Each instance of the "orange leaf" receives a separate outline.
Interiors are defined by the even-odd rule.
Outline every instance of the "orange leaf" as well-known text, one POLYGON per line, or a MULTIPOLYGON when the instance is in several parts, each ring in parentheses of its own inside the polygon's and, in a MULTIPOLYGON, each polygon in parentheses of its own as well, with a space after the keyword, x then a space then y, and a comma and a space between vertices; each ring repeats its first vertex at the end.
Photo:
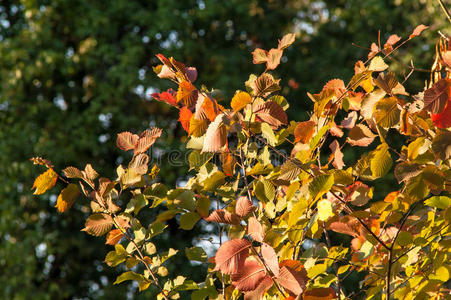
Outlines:
POLYGON ((392 46, 399 42, 401 39, 398 35, 394 34, 390 36, 389 37, 386 42, 384 46, 384 50, 388 51, 386 52, 390 52, 394 49, 393 48, 392 46))
POLYGON ((237 273, 231 275, 231 280, 232 278, 232 283, 238 290, 243 291, 251 291, 257 288, 257 287, 266 275, 265 268, 256 261, 247 259, 244 263, 243 267, 239 269, 237 273))
POLYGON ((233 239, 226 242, 220 246, 217 252, 215 257, 215 261, 216 265, 215 270, 220 271, 226 274, 236 274, 243 266, 245 261, 249 254, 249 248, 251 247, 251 243, 244 239, 233 239))
POLYGON ((223 223, 228 224, 239 225, 240 223, 240 218, 235 214, 233 214, 223 209, 218 209, 214 211, 207 217, 203 219, 209 222, 223 223))
POLYGON ((57 199, 57 202, 55 206, 58 210, 58 211, 63 213, 67 211, 73 204, 77 197, 79 196, 80 192, 78 186, 74 184, 70 184, 65 188, 63 189, 57 199))
POLYGON ((295 142, 300 142, 304 144, 310 143, 309 142, 315 132, 316 122, 311 120, 309 121, 299 122, 295 128, 294 131, 295 142))
POLYGON ((146 151, 153 145, 157 138, 161 136, 162 132, 162 129, 157 128, 153 128, 150 130, 145 130, 140 136, 137 142, 134 150, 134 154, 136 155, 140 153, 142 153, 146 151))
POLYGON ((264 238, 263 228, 262 226, 255 217, 250 217, 248 220, 248 226, 247 233, 255 240, 259 242, 262 242, 264 238))
POLYGON ((277 277, 279 276, 279 266, 278 257, 273 247, 265 243, 262 243, 261 248, 261 254, 264 261, 267 266, 276 278, 277 277))
POLYGON ((295 271, 289 267, 283 266, 280 270, 280 274, 278 278, 277 277, 277 282, 288 291, 293 296, 297 296, 301 294, 304 290, 306 286, 306 283, 308 279, 307 277, 301 275, 301 273, 295 271))
POLYGON ((261 300, 264 294, 273 284, 273 282, 270 276, 266 275, 255 289, 244 294, 244 300, 261 300))
POLYGON ((109 232, 108 233, 106 239, 106 244, 110 245, 114 245, 117 244, 124 235, 122 231, 119 229, 114 229, 109 232))
POLYGON ((266 63, 268 71, 269 70, 274 70, 280 63, 281 58, 283 53, 283 51, 279 49, 271 49, 268 54, 268 59, 266 63))
POLYGON ((181 124, 184 130, 189 133, 190 120, 193 114, 186 106, 185 106, 181 108, 179 114, 179 118, 178 120, 181 124))
POLYGON ((353 217, 347 216, 340 218, 340 221, 336 222, 332 222, 328 227, 329 229, 339 233, 350 235, 355 237, 359 236, 360 226, 361 226, 357 219, 353 217))
POLYGON ((280 261, 279 267, 281 268, 285 266, 288 267, 293 270, 300 273, 303 276, 307 277, 307 273, 303 265, 300 261, 288 259, 281 262, 280 261))
POLYGON ((39 175, 35 180, 33 184, 32 189, 36 189, 33 194, 35 195, 39 195, 44 193, 55 185, 57 180, 57 175, 54 171, 53 169, 49 168, 47 171, 39 175))
POLYGON ((419 25, 414 29, 412 33, 409 37, 409 39, 413 39, 412 38, 420 35, 425 29, 429 28, 430 27, 422 24, 419 25))
POLYGON ((233 155, 229 152, 223 152, 225 153, 221 153, 220 160, 221 158, 222 167, 223 171, 226 176, 233 176, 234 172, 235 164, 236 166, 236 161, 233 155))
POLYGON ((324 87, 323 86, 323 91, 326 90, 333 90, 335 95, 337 98, 341 97, 344 92, 346 91, 346 87, 342 79, 333 79, 329 81, 328 81, 324 87))
POLYGON ((126 151, 134 149, 137 142, 139 138, 139 136, 130 132, 122 132, 117 135, 116 145, 122 150, 126 151))
POLYGON ((177 103, 181 102, 183 101, 186 106, 191 107, 194 105, 197 99, 197 91, 196 89, 191 82, 184 80, 179 84, 179 88, 177 92, 176 99, 177 97, 177 103))
POLYGON ((251 103, 252 102, 252 98, 251 97, 248 93, 244 92, 239 92, 235 94, 231 101, 231 106, 232 108, 235 112, 240 110, 246 106, 246 105, 251 103))
POLYGON ((255 207, 254 207, 252 202, 245 196, 242 196, 238 198, 235 206, 235 211, 237 215, 241 217, 245 217, 254 211, 255 207))
POLYGON ((207 129, 204 141, 202 152, 219 152, 226 145, 227 141, 227 132, 226 127, 224 122, 226 119, 225 115, 221 113, 216 117, 215 121, 210 124, 207 129))
POLYGON ((284 35, 282 39, 280 40, 279 41, 278 45, 278 49, 282 50, 290 46, 295 40, 296 35, 293 33, 289 33, 285 35, 284 35))
POLYGON ((336 299, 336 294, 334 289, 332 288, 316 288, 309 290, 304 293, 303 298, 305 300, 319 300, 336 299))
POLYGON ((176 98, 176 92, 172 89, 168 89, 167 91, 159 93, 154 93, 150 96, 159 101, 160 101, 164 102, 172 106, 178 107, 176 98))
POLYGON ((370 129, 366 126, 362 124, 358 124, 353 128, 349 132, 347 141, 350 145, 354 146, 358 146, 365 147, 372 143, 376 135, 372 133, 370 129))
POLYGON ((334 140, 329 146, 332 151, 332 153, 331 155, 333 159, 333 166, 337 168, 338 169, 343 169, 343 168, 345 165, 343 161, 343 158, 344 156, 340 149, 340 146, 337 140, 334 140))
POLYGON ((253 63, 256 64, 261 64, 267 62, 268 51, 258 48, 257 48, 252 52, 253 58, 253 63))

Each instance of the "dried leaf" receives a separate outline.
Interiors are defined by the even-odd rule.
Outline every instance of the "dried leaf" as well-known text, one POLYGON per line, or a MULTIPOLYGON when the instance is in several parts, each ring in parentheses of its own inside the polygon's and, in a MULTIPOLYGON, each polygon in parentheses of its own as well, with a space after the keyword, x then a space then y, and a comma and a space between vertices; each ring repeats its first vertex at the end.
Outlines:
POLYGON ((226 274, 236 274, 244 265, 244 263, 249 254, 249 248, 251 247, 251 243, 244 239, 233 239, 226 242, 220 246, 217 252, 215 257, 215 261, 216 265, 215 270, 220 271, 226 274))
POLYGON ((227 132, 225 123, 226 119, 225 115, 221 113, 216 118, 214 122, 209 125, 205 137, 202 152, 220 152, 227 142, 227 132))
POLYGON ((70 184, 65 188, 63 189, 57 199, 57 202, 55 206, 58 210, 59 212, 63 213, 67 211, 73 204, 75 200, 76 200, 80 193, 78 186, 74 184, 70 184))
POLYGON ((251 85, 255 96, 266 96, 271 93, 280 89, 279 83, 280 79, 279 80, 275 80, 272 75, 271 75, 267 73, 264 73, 258 77, 251 85))
POLYGON ((237 215, 241 217, 245 217, 254 211, 255 207, 254 207, 252 202, 245 196, 242 196, 238 198, 235 206, 235 211, 237 215))
POLYGON ((329 90, 333 90, 336 97, 339 98, 341 97, 346 90, 346 87, 342 79, 332 79, 325 84, 322 90, 322 91, 329 90))
POLYGON ((451 80, 447 79, 441 79, 433 84, 431 88, 427 89, 424 93, 424 108, 422 109, 429 111, 434 114, 438 114, 442 112, 451 97, 451 80))
POLYGON ((309 121, 299 122, 296 126, 294 130, 295 143, 296 142, 300 142, 305 144, 309 143, 315 131, 316 123, 315 121, 311 120, 309 121))
POLYGON ((153 145, 157 138, 161 136, 162 132, 162 129, 157 128, 153 128, 150 130, 145 130, 140 136, 136 144, 134 151, 134 155, 145 152, 146 151, 153 145))
POLYGON ((82 229, 82 231, 86 231, 89 234, 96 236, 101 236, 105 234, 110 230, 114 223, 112 218, 110 215, 103 213, 95 213, 88 217, 88 218, 85 223, 85 228, 82 229))
POLYGON ((106 244, 111 245, 116 245, 124 235, 122 231, 119 229, 114 229, 110 231, 109 231, 106 238, 106 244))
POLYGON ((235 214, 233 214, 223 209, 217 209, 210 213, 210 215, 204 219, 209 222, 223 223, 228 224, 239 225, 240 223, 240 218, 235 214))
POLYGON ((253 58, 253 63, 256 64, 266 63, 267 61, 268 56, 268 52, 265 50, 258 48, 257 48, 252 52, 253 58))
POLYGON ((329 146, 332 151, 333 161, 333 166, 336 168, 342 170, 345 165, 343 161, 343 158, 344 156, 340 149, 340 146, 337 140, 334 140, 329 146))
POLYGON ((257 106, 254 112, 257 117, 264 122, 268 123, 273 129, 277 129, 281 125, 287 124, 287 114, 279 104, 273 101, 267 101, 263 103, 258 105, 257 106))
POLYGON ((85 167, 84 171, 82 171, 82 175, 83 174, 85 179, 92 180, 96 179, 99 175, 94 169, 91 164, 87 164, 85 167))
POLYGON ((372 133, 370 129, 366 126, 362 124, 359 124, 350 130, 347 141, 350 145, 354 146, 358 146, 365 147, 371 144, 376 136, 376 135, 372 133))
POLYGON ((243 291, 251 291, 257 288, 257 287, 266 275, 265 268, 256 261, 247 259, 244 263, 243 267, 239 269, 237 273, 231 275, 231 280, 232 278, 232 283, 238 290, 243 291))
POLYGON ((139 136, 130 132, 122 132, 117 135, 117 138, 116 143, 118 148, 124 151, 126 151, 133 150, 139 138, 139 136))
POLYGON ((350 129, 354 127, 357 120, 358 116, 356 111, 351 111, 346 118, 341 122, 340 126, 343 128, 350 129))
POLYGON ((83 178, 83 174, 82 173, 79 169, 75 167, 69 166, 62 171, 64 175, 68 178, 78 178, 82 179, 83 178))
POLYGON ((149 158, 147 154, 143 153, 141 153, 137 155, 133 157, 133 158, 129 165, 129 168, 133 168, 138 174, 143 175, 147 173, 148 169, 149 158))
POLYGON ((35 180, 33 184, 32 189, 36 189, 33 194, 35 195, 39 195, 44 193, 49 189, 53 187, 56 183, 58 176, 54 171, 54 170, 50 168, 45 172, 39 175, 35 180))
POLYGON ((420 35, 421 35, 421 33, 426 29, 430 27, 422 24, 421 24, 419 25, 414 29, 412 33, 409 37, 409 39, 413 39, 411 38, 416 37, 420 35))
POLYGON ((271 49, 268 54, 268 59, 266 63, 268 71, 269 70, 274 70, 280 63, 281 58, 283 53, 283 51, 279 49, 271 49))
POLYGON ((279 39, 278 48, 282 50, 288 47, 295 41, 296 36, 294 33, 290 33, 285 35, 284 35, 282 39, 280 41, 279 39))

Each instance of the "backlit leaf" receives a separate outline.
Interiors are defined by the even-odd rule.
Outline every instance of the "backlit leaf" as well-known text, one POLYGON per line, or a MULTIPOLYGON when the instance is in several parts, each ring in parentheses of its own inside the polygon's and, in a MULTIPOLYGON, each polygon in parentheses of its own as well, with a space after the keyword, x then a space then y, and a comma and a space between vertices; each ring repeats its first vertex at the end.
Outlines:
POLYGON ((268 275, 263 278, 263 279, 255 289, 251 291, 245 293, 244 298, 244 300, 261 300, 265 292, 273 285, 273 281, 269 275, 268 275))
POLYGON ((136 155, 140 153, 142 153, 146 151, 153 145, 157 138, 161 136, 162 132, 162 129, 157 128, 153 128, 150 130, 145 130, 140 136, 137 142, 134 150, 134 154, 136 155))
POLYGON ((264 238, 264 234, 262 225, 258 221, 255 217, 251 217, 248 219, 248 223, 247 234, 249 235, 255 240, 259 242, 262 242, 264 238))
POLYGON ((279 82, 281 80, 275 80, 272 75, 268 74, 269 73, 265 73, 261 75, 253 82, 252 87, 254 91, 254 95, 257 96, 265 96, 271 93, 280 89, 279 82))
POLYGON ((380 72, 385 70, 389 67, 388 66, 380 56, 375 56, 371 61, 368 69, 371 71, 372 71, 380 72))
POLYGON ((326 199, 322 199, 324 200, 321 200, 317 203, 318 215, 319 220, 324 221, 325 221, 334 215, 330 201, 326 199))
POLYGON ((190 123, 191 118, 193 114, 186 106, 185 106, 181 108, 179 114, 179 118, 178 120, 181 124, 184 130, 189 133, 190 123))
POLYGON ((194 225, 201 219, 200 215, 195 212, 187 212, 189 213, 182 214, 180 218, 180 228, 185 230, 189 230, 193 229, 194 225))
POLYGON ((422 24, 421 24, 417 26, 410 35, 409 38, 409 39, 413 39, 412 38, 420 35, 425 29, 429 28, 429 26, 426 26, 422 24))
POLYGON ((283 52, 282 50, 278 49, 271 49, 268 54, 268 58, 266 63, 268 71, 269 70, 274 70, 280 64, 280 60, 282 56, 283 52))
POLYGON ((289 267, 284 266, 280 269, 280 273, 277 281, 284 289, 288 290, 290 294, 296 296, 301 294, 305 289, 308 278, 295 271, 289 267))
POLYGON ((266 63, 268 58, 267 59, 268 54, 269 53, 265 50, 258 48, 257 48, 252 52, 253 58, 253 63, 256 64, 266 63))
POLYGON ((32 189, 36 189, 33 194, 35 195, 39 195, 44 193, 49 189, 53 187, 56 183, 58 176, 54 171, 53 169, 49 168, 47 171, 39 175, 35 180, 33 184, 32 189))
POLYGON ((124 235, 124 233, 119 229, 114 229, 110 231, 109 231, 106 238, 106 244, 111 245, 113 245, 117 244, 124 235))
POLYGON ((398 107, 398 101, 394 96, 389 98, 384 98, 377 102, 375 108, 374 117, 377 124, 385 128, 389 128, 394 126, 398 124, 400 119, 400 110, 398 107))
POLYGON ((296 35, 293 33, 289 33, 285 35, 284 35, 282 39, 280 41, 279 39, 278 48, 282 50, 290 46, 295 40, 296 35))
POLYGON ((275 277, 279 277, 279 266, 278 257, 273 247, 265 243, 262 243, 261 248, 261 254, 264 261, 269 270, 272 272, 275 277))
POLYGON ((125 151, 132 150, 134 149, 139 138, 139 136, 130 132, 122 132, 117 135, 117 138, 116 143, 118 148, 125 151))
POLYGON ((345 165, 343 161, 343 158, 344 156, 340 149, 340 146, 337 140, 334 140, 329 146, 330 150, 331 149, 333 157, 333 166, 338 169, 343 169, 343 168, 345 165))
POLYGON ((444 109, 448 101, 451 96, 451 80, 447 79, 441 79, 433 84, 431 88, 427 89, 424 93, 424 110, 430 111, 431 113, 436 114, 441 113, 444 109))
POLYGON ((256 107, 254 112, 256 116, 262 121, 268 123, 273 129, 277 129, 281 125, 287 124, 287 114, 280 105, 273 101, 266 101, 256 107))
POLYGON ((220 246, 217 252, 215 257, 215 261, 216 265, 215 270, 218 270, 226 274, 236 274, 244 265, 244 263, 249 254, 249 248, 251 247, 251 243, 244 239, 233 239, 226 242, 220 246))
POLYGON ((114 223, 112 218, 110 215, 103 213, 95 213, 88 217, 85 223, 85 228, 82 229, 82 231, 86 231, 89 234, 96 236, 101 236, 105 234, 110 230, 114 223))
POLYGON ((313 179, 309 184, 309 185, 308 189, 311 197, 316 200, 329 191, 332 186, 334 182, 334 178, 333 175, 328 175, 324 174, 314 177, 313 179))
POLYGON ((372 154, 370 162, 370 168, 373 176, 377 178, 385 176, 388 173, 392 166, 393 162, 390 154, 388 150, 389 149, 387 144, 383 143, 383 144, 379 145, 376 150, 373 151, 372 154))
POLYGON ((245 260, 243 267, 239 269, 237 273, 231 275, 231 280, 232 278, 232 283, 238 290, 243 291, 251 291, 257 288, 257 287, 266 275, 265 268, 256 261, 254 260, 245 260))
POLYGON ((240 224, 240 218, 235 214, 233 214, 223 209, 217 209, 210 213, 209 217, 203 218, 208 222, 212 222, 229 224, 238 225, 240 224))
POLYGON ((137 281, 141 281, 145 279, 144 276, 131 271, 127 271, 118 276, 116 280, 113 284, 118 284, 125 281, 130 280, 137 281))
POLYGON ((316 123, 316 122, 311 120, 309 121, 299 122, 296 126, 294 130, 295 143, 296 142, 300 142, 306 144, 310 141, 315 131, 316 123))
POLYGON ((203 144, 202 152, 220 152, 222 148, 226 145, 227 141, 227 132, 225 122, 226 118, 224 114, 219 114, 216 118, 214 122, 211 123, 208 127, 204 141, 204 146, 203 144))
POLYGON ((359 124, 350 130, 347 141, 350 145, 354 146, 358 146, 365 147, 372 143, 374 139, 377 135, 376 135, 366 126, 362 124, 359 124))
POLYGON ((252 98, 251 97, 248 93, 244 92, 239 92, 235 94, 231 101, 231 106, 232 108, 235 112, 240 110, 252 102, 252 98))
POLYGON ((433 196, 425 201, 425 204, 429 206, 434 207, 441 209, 445 209, 451 206, 451 198, 450 198, 446 196, 433 196))
POLYGON ((242 196, 238 198, 235 207, 235 211, 237 215, 241 217, 245 217, 254 211, 255 207, 254 207, 252 202, 250 201, 249 200, 247 196, 242 196))
POLYGON ((58 210, 60 212, 66 212, 72 206, 74 202, 78 197, 80 193, 78 186, 75 184, 70 184, 65 188, 63 189, 57 199, 57 202, 55 206, 58 210))

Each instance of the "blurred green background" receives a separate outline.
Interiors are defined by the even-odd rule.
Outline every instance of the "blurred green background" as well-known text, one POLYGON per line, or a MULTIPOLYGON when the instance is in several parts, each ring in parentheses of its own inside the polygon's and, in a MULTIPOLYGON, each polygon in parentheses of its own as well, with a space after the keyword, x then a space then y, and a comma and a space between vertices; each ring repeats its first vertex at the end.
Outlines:
MULTIPOLYGON (((80 168, 89 162, 104 176, 114 177, 117 164, 128 158, 115 147, 116 133, 127 130, 139 132, 151 126, 164 127, 164 134, 155 147, 161 157, 161 180, 172 187, 187 174, 183 156, 168 157, 170 149, 183 149, 181 127, 176 122, 177 110, 150 99, 149 93, 173 87, 169 81, 159 80, 151 69, 158 62, 154 54, 163 53, 198 69, 200 83, 223 90, 227 102, 236 89, 242 89, 250 73, 262 71, 262 65, 252 65, 251 51, 257 47, 268 49, 277 45, 277 39, 289 32, 295 32, 298 37, 294 45, 287 49, 276 75, 282 78, 283 94, 290 102, 289 116, 296 120, 305 120, 312 105, 305 92, 318 92, 327 81, 334 78, 350 79, 355 61, 366 58, 370 44, 377 41, 379 29, 383 43, 391 33, 407 37, 418 24, 430 25, 429 30, 403 47, 398 56, 406 64, 413 58, 416 66, 428 69, 432 62, 438 30, 446 31, 446 20, 437 2, 432 0, 330 0, 326 1, 232 0, 109 0, 1 0, 0 5, 0 270, 0 298, 5 299, 98 299, 153 298, 151 289, 139 295, 134 284, 111 285, 119 271, 106 267, 103 260, 110 246, 104 246, 104 240, 80 232, 87 214, 87 202, 80 199, 68 213, 58 214, 54 207, 58 189, 40 197, 32 196, 31 187, 34 179, 43 169, 32 165, 28 158, 40 155, 52 161, 58 171, 69 164, 80 168)), ((169 233, 158 240, 159 248, 181 248, 180 255, 169 268, 199 281, 202 277, 199 266, 190 266, 183 257, 183 251, 204 228, 182 233, 174 222, 169 233)), ((409 82, 410 91, 422 91, 426 74, 415 73, 409 82)), ((400 63, 394 61, 393 68, 402 70, 400 63)), ((142 217, 151 222, 152 215, 142 217)))

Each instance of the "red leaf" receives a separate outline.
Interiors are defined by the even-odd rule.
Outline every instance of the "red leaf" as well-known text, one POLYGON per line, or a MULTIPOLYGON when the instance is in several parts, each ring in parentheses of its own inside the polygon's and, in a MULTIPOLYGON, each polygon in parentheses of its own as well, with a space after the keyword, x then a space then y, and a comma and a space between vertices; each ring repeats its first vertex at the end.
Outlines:
POLYGON ((273 273, 275 277, 279 277, 279 266, 278 257, 274 249, 269 245, 265 243, 264 242, 261 246, 261 254, 266 265, 272 273, 273 273))
POLYGON ((252 202, 250 201, 249 200, 247 196, 242 196, 238 198, 236 203, 235 210, 236 214, 241 217, 245 217, 254 211, 255 207, 254 207, 252 202))
POLYGON ((358 124, 353 128, 349 132, 347 141, 350 145, 354 146, 358 146, 365 147, 371 144, 376 136, 376 135, 372 133, 370 129, 366 126, 362 124, 358 124))
POLYGON ((266 275, 265 268, 256 261, 247 259, 242 268, 239 269, 237 273, 231 275, 231 280, 232 278, 232 283, 238 290, 243 291, 250 291, 255 290, 260 283, 266 275))
POLYGON ((268 54, 268 59, 266 63, 268 71, 269 70, 274 70, 280 63, 281 58, 283 53, 283 51, 279 49, 271 49, 268 54))
POLYGON ((303 296, 303 300, 321 300, 336 299, 336 294, 334 289, 332 288, 315 288, 305 292, 303 296))
POLYGON ((226 119, 225 115, 221 113, 216 117, 215 121, 210 124, 207 129, 204 141, 202 152, 219 152, 226 145, 227 139, 227 132, 226 127, 224 123, 226 119))
POLYGON ((203 219, 209 222, 223 223, 228 224, 239 225, 240 223, 240 218, 235 214, 233 214, 223 209, 218 209, 214 211, 207 217, 203 219))
POLYGON ((179 114, 179 118, 178 120, 181 124, 185 131, 189 133, 189 131, 190 121, 193 114, 186 106, 185 106, 181 108, 179 114))
POLYGON ((262 242, 264 238, 263 228, 262 226, 255 217, 250 217, 248 220, 248 228, 247 233, 255 240, 259 242, 262 242))
POLYGON ((308 121, 300 122, 296 125, 294 131, 295 142, 300 142, 304 144, 310 143, 309 142, 315 132, 316 122, 312 120, 308 121))
POLYGON ((450 97, 447 104, 445 108, 441 113, 437 114, 432 114, 431 117, 434 125, 438 127, 443 129, 451 127, 451 97, 450 97))
POLYGON ((413 39, 412 38, 420 35, 425 29, 429 28, 430 27, 422 24, 419 25, 414 29, 412 33, 409 37, 409 39, 413 39))
POLYGON ((253 58, 253 63, 256 64, 261 64, 267 62, 268 52, 265 50, 258 48, 257 48, 252 52, 253 58))
POLYGON ((280 271, 279 277, 277 278, 277 282, 288 291, 289 291, 290 295, 296 296, 301 294, 304 290, 306 286, 306 283, 308 279, 307 277, 301 275, 301 273, 295 271, 289 267, 283 266, 280 271))
POLYGON ((157 138, 161 136, 162 130, 162 129, 157 128, 153 128, 150 130, 145 130, 140 136, 136 144, 134 152, 135 155, 142 153, 146 151, 153 145, 157 138))
POLYGON ((271 277, 267 275, 263 279, 256 288, 252 291, 245 293, 244 298, 244 300, 261 300, 264 294, 273 284, 271 277))
POLYGON ((130 132, 123 132, 118 134, 116 143, 118 147, 122 150, 126 151, 134 149, 137 142, 139 138, 139 136, 130 132))
POLYGON ((427 89, 424 93, 424 108, 422 109, 429 111, 434 114, 440 114, 444 109, 446 105, 450 100, 451 96, 451 80, 447 79, 441 79, 433 84, 431 88, 427 89))
POLYGON ((267 101, 263 103, 258 105, 257 106, 254 112, 258 118, 267 123, 274 129, 277 129, 280 125, 287 124, 287 114, 279 104, 273 101, 267 101))
POLYGON ((177 103, 175 96, 176 96, 176 93, 173 89, 169 89, 165 92, 159 93, 154 93, 150 95, 156 100, 164 102, 168 104, 176 107, 178 106, 177 103))
POLYGON ((333 165, 335 167, 338 169, 343 169, 343 168, 345 165, 343 161, 343 158, 344 156, 340 149, 340 146, 337 140, 334 140, 329 146, 332 151, 333 165))
POLYGON ((215 261, 216 265, 215 270, 227 274, 236 274, 243 266, 245 261, 249 254, 249 248, 251 247, 251 243, 244 239, 233 239, 228 241, 221 245, 217 252, 215 257, 215 261))
POLYGON ((118 243, 123 236, 124 235, 120 229, 114 229, 109 232, 108 233, 106 239, 106 244, 110 245, 114 245, 118 243))

